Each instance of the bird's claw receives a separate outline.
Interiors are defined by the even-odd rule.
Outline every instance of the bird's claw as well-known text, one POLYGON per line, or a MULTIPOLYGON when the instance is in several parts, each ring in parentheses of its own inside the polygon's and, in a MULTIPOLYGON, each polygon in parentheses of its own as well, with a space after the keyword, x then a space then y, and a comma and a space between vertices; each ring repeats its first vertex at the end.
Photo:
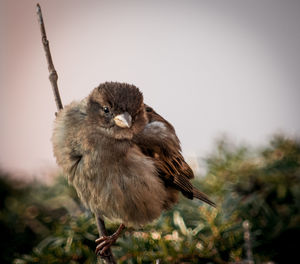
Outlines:
POLYGON ((96 255, 100 255, 102 257, 107 257, 110 255, 105 252, 114 244, 117 239, 118 238, 112 235, 113 236, 103 236, 95 240, 95 241, 98 245, 97 244, 96 249, 95 251, 96 255))

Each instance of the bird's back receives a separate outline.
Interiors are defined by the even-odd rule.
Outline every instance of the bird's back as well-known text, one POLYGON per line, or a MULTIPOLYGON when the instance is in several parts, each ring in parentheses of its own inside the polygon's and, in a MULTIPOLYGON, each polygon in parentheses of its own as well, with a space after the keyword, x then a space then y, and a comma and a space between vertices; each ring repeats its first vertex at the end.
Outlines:
POLYGON ((207 196, 192 185, 190 181, 195 176, 190 166, 185 161, 181 153, 180 142, 175 132, 174 128, 170 123, 157 113, 149 106, 145 105, 148 118, 148 123, 143 131, 134 138, 135 141, 142 150, 144 154, 150 157, 154 160, 159 176, 163 180, 170 198, 166 202, 164 207, 168 208, 178 201, 178 190, 185 196, 190 199, 197 198, 215 207, 215 205, 207 196))

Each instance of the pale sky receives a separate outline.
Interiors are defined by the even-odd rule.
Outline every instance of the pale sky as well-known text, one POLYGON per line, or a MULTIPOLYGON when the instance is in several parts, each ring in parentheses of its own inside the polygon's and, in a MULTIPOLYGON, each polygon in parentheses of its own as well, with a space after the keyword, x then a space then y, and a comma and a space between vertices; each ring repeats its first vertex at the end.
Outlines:
MULTIPOLYGON (((173 0, 152 1, 40 0, 54 64, 59 75, 59 87, 64 105, 87 96, 94 87, 105 81, 115 81, 133 83, 142 90, 146 102, 173 124, 182 143, 184 154, 188 157, 195 156, 204 157, 212 150, 213 142, 220 134, 225 133, 234 140, 257 146, 264 144, 271 135, 279 131, 295 137, 300 134, 300 91, 299 87, 300 79, 300 1, 254 0, 185 1, 173 0)), ((43 175, 42 171, 56 167, 50 140, 56 108, 48 76, 48 71, 35 12, 35 1, 0 0, 0 31, 1 35, 0 56, 0 120, 1 126, 0 149, 0 167, 6 170, 20 173, 24 172, 34 175, 43 175)))

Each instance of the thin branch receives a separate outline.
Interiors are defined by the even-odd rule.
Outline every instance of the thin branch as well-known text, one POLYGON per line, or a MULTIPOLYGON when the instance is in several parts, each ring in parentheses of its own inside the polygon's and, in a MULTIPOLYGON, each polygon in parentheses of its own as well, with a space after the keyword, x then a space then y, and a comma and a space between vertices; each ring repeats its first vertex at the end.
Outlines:
MULTIPOLYGON (((37 12, 38 20, 40 25, 40 29, 42 38, 42 41, 48 65, 48 69, 50 74, 49 77, 54 95, 57 108, 58 112, 59 111, 64 108, 63 107, 60 96, 57 83, 58 77, 58 75, 54 67, 50 50, 49 46, 49 42, 47 38, 43 19, 41 8, 39 4, 37 4, 37 12)), ((97 217, 96 216, 96 221, 98 229, 98 231, 100 236, 107 236, 107 231, 106 231, 104 222, 101 218, 97 217)), ((116 263, 112 254, 111 249, 108 250, 108 256, 103 258, 104 262, 107 264, 116 264, 116 263)))
MULTIPOLYGON (((96 221, 98 230, 100 237, 103 236, 108 236, 107 230, 106 230, 104 221, 103 220, 103 219, 98 216, 96 216, 96 221)), ((116 264, 110 247, 107 251, 107 256, 105 257, 103 257, 104 262, 108 264, 116 264)))
POLYGON ((54 95, 57 108, 58 111, 62 109, 63 109, 63 107, 60 96, 57 83, 58 77, 57 73, 54 67, 50 50, 49 46, 49 42, 47 38, 41 9, 39 4, 37 4, 37 14, 41 32, 43 46, 44 48, 46 57, 48 65, 48 69, 50 74, 49 77, 50 83, 51 81, 52 88, 54 95))
POLYGON ((244 232, 244 237, 246 253, 246 259, 245 263, 248 264, 254 264, 252 249, 251 241, 250 228, 250 222, 248 220, 244 220, 242 226, 243 224, 244 232))

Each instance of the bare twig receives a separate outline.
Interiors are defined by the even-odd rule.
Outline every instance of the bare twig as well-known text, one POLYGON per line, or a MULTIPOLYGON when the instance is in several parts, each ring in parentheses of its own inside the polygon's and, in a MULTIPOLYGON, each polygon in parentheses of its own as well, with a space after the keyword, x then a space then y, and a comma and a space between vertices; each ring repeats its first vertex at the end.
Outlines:
MULTIPOLYGON (((98 231, 100 236, 108 236, 107 230, 106 230, 104 221, 103 220, 103 219, 97 216, 96 215, 96 220, 98 231)), ((116 264, 115 260, 114 259, 113 255, 110 248, 107 251, 107 256, 102 259, 108 264, 116 264)))
MULTIPOLYGON (((37 14, 41 32, 43 46, 44 48, 47 61, 48 65, 48 69, 50 74, 49 77, 54 95, 57 108, 58 112, 59 111, 64 108, 63 107, 60 96, 57 83, 58 77, 58 75, 54 67, 50 50, 49 46, 49 42, 47 38, 43 19, 42 14, 41 8, 39 4, 37 4, 37 14)), ((99 233, 100 236, 106 236, 107 232, 105 228, 104 221, 100 218, 97 217, 96 220, 99 233)), ((116 264, 116 263, 110 249, 106 251, 108 251, 108 256, 103 258, 104 262, 107 264, 116 264)))
POLYGON ((244 235, 245 246, 246 252, 246 259, 245 263, 249 264, 253 264, 254 263, 252 249, 251 243, 250 226, 250 222, 248 220, 244 220, 246 221, 243 221, 244 235))
POLYGON ((54 67, 51 55, 49 46, 49 42, 47 38, 41 9, 39 4, 37 4, 37 14, 41 32, 42 37, 42 41, 48 65, 48 69, 50 74, 49 77, 54 95, 57 108, 58 111, 62 109, 63 109, 63 107, 60 96, 57 83, 58 77, 57 73, 54 67))

